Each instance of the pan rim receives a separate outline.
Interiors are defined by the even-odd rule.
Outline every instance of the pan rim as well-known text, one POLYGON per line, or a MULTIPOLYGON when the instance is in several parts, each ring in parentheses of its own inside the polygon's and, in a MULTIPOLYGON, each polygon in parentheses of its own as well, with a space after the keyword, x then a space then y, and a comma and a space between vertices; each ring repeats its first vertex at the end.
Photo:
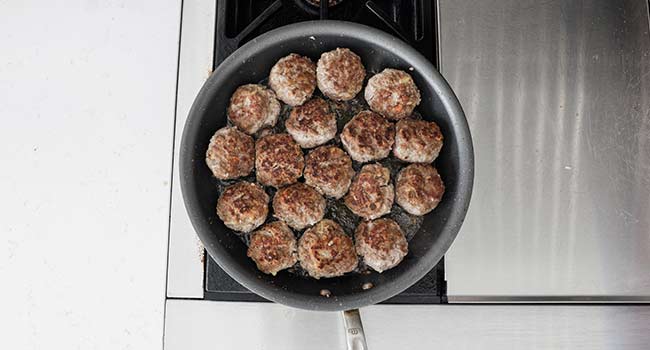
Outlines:
POLYGON ((183 200, 194 229, 208 252, 222 269, 238 282, 258 295, 275 302, 298 308, 325 311, 336 311, 357 308, 378 303, 402 292, 419 280, 434 267, 450 247, 458 233, 468 209, 473 187, 474 171, 474 154, 469 127, 463 111, 456 96, 446 81, 433 65, 410 45, 391 35, 374 28, 351 22, 328 20, 316 20, 297 23, 281 27, 263 34, 251 40, 225 59, 205 82, 194 101, 185 123, 182 135, 179 162, 180 179, 183 200), (458 162, 465 175, 458 179, 459 190, 454 199, 455 203, 443 228, 439 239, 432 243, 431 252, 421 257, 408 273, 401 273, 390 283, 358 293, 328 298, 293 293, 274 285, 265 283, 240 271, 238 263, 227 256, 225 247, 207 244, 203 236, 213 233, 206 229, 201 221, 198 200, 190 189, 193 178, 190 170, 193 162, 191 154, 195 145, 188 142, 190 131, 198 127, 199 116, 213 94, 215 87, 220 85, 220 73, 236 71, 242 62, 252 55, 289 38, 308 37, 314 35, 339 35, 371 42, 380 47, 389 48, 408 60, 410 64, 422 73, 427 83, 432 87, 451 117, 450 122, 459 146, 458 162))

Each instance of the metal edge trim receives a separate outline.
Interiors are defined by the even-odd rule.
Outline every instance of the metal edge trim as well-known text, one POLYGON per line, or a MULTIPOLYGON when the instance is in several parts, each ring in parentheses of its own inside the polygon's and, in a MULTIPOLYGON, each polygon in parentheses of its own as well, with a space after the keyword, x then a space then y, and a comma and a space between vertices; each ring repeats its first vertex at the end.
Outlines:
POLYGON ((628 303, 632 304, 637 303, 646 304, 650 304, 650 296, 622 296, 618 295, 610 296, 589 296, 585 295, 565 296, 541 296, 537 295, 531 296, 489 296, 485 295, 481 296, 457 295, 448 297, 449 304, 456 303, 487 303, 485 304, 494 303, 533 304, 539 303, 544 304, 606 304, 610 303, 614 304, 628 303))

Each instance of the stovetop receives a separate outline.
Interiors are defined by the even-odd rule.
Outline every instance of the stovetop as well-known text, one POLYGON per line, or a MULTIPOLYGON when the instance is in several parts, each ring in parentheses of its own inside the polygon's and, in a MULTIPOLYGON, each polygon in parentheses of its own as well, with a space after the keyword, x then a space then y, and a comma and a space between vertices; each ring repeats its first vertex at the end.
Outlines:
MULTIPOLYGON (((436 25, 436 14, 431 2, 426 0, 383 0, 369 1, 347 0, 329 0, 329 7, 324 4, 314 5, 315 0, 219 0, 216 4, 216 24, 214 62, 214 68, 239 47, 259 35, 275 28, 293 23, 312 20, 327 19, 351 21, 378 28, 398 37, 410 44, 431 61, 434 65, 438 66, 436 25)), ((264 301, 264 299, 249 291, 231 278, 206 253, 205 280, 205 299, 224 301, 264 301)), ((444 276, 444 258, 422 279, 404 292, 390 299, 385 303, 428 304, 446 302, 446 292, 444 276)))

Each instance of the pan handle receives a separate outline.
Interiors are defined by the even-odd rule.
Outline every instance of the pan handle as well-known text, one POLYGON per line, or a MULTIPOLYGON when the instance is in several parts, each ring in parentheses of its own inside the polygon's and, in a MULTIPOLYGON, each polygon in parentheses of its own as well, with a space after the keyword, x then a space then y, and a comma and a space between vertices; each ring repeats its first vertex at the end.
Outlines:
POLYGON ((361 319, 359 309, 349 310, 343 311, 344 327, 345 327, 347 348, 349 350, 366 350, 368 349, 361 319))

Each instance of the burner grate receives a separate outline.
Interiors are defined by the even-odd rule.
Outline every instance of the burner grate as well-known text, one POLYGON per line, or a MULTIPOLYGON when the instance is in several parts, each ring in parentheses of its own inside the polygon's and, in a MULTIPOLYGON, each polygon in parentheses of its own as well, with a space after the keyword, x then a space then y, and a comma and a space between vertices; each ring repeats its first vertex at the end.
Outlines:
POLYGON ((215 41, 215 67, 242 45, 251 39, 265 32, 287 24, 311 20, 326 19, 345 20, 364 24, 384 30, 400 38, 414 47, 437 66, 437 55, 434 50, 437 46, 434 30, 435 12, 431 2, 426 0, 390 1, 383 0, 365 1, 350 0, 340 1, 334 6, 327 7, 325 2, 318 8, 304 0, 239 0, 222 0, 217 2, 217 17, 215 41))

